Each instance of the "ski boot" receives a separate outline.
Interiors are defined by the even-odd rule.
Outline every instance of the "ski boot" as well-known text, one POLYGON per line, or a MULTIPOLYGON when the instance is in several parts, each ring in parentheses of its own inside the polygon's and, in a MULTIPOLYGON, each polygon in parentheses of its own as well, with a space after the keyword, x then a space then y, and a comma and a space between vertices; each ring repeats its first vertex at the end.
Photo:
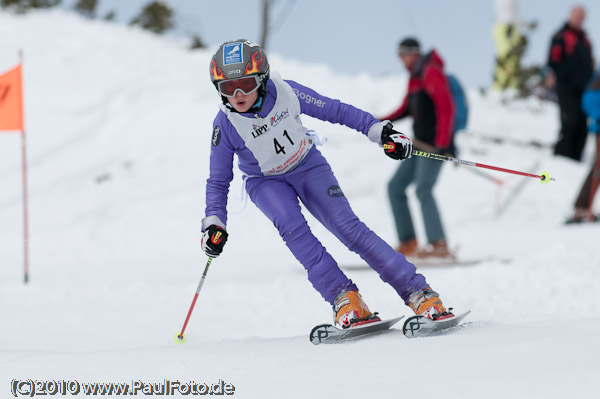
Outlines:
POLYGON ((413 258, 417 260, 418 259, 431 259, 450 260, 455 261, 456 259, 455 255, 451 253, 448 247, 446 240, 440 240, 430 244, 428 247, 419 250, 414 252, 413 258))
POLYGON ((564 224, 574 224, 590 222, 598 222, 600 219, 600 215, 597 215, 591 212, 590 210, 581 208, 577 208, 574 213, 573 216, 566 220, 564 224))
POLYGON ((438 293, 432 290, 430 286, 426 288, 415 292, 409 297, 409 307, 414 311, 416 315, 421 315, 432 320, 439 320, 455 316, 450 312, 451 308, 447 310, 443 305, 438 293))
POLYGON ((382 320, 375 314, 371 313, 358 291, 348 291, 342 290, 334 300, 333 311, 334 325, 339 328, 345 329, 356 326, 382 320))
POLYGON ((415 257, 417 253, 418 249, 418 244, 417 240, 414 238, 409 240, 400 242, 400 244, 395 248, 396 252, 398 252, 402 253, 405 257, 410 258, 415 257))

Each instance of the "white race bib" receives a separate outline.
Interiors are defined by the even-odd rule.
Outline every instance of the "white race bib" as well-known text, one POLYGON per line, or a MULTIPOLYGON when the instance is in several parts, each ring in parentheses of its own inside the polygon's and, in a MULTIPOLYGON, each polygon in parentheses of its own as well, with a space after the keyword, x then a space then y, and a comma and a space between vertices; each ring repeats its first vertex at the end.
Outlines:
POLYGON ((252 118, 243 116, 236 112, 232 112, 223 105, 221 107, 236 130, 259 163, 263 175, 278 175, 286 173, 294 169, 304 157, 314 143, 306 134, 307 130, 302 124, 300 118, 300 105, 297 97, 290 86, 282 80, 278 74, 271 72, 271 79, 275 85, 277 92, 276 102, 270 113, 264 118, 252 118))

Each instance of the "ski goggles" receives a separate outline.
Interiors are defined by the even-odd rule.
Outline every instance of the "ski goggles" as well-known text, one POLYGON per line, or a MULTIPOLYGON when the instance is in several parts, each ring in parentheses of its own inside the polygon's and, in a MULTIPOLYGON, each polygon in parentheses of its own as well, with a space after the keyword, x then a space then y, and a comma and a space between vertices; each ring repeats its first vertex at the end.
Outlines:
POLYGON ((221 81, 217 83, 217 88, 219 92, 222 96, 229 97, 234 97, 238 90, 242 92, 244 95, 248 95, 252 93, 257 90, 260 86, 260 78, 256 75, 251 76, 232 80, 221 81))

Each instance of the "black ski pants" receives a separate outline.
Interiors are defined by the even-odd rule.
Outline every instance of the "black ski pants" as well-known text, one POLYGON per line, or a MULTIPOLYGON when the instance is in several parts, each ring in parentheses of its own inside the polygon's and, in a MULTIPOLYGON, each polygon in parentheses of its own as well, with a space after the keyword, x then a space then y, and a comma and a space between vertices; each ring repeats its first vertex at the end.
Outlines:
POLYGON ((562 91, 558 92, 558 99, 560 110, 561 128, 558 140, 555 145, 554 154, 567 157, 577 161, 581 161, 582 153, 585 146, 587 135, 587 117, 583 112, 581 107, 582 91, 574 90, 576 91, 562 91))

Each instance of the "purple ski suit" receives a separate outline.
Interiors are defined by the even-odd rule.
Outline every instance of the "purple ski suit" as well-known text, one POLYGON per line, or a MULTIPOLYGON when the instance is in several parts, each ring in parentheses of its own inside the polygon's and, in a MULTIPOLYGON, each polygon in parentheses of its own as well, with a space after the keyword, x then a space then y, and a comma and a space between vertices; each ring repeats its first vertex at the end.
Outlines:
POLYGON ((301 113, 329 122, 342 124, 368 135, 370 127, 379 121, 368 113, 334 99, 322 96, 311 89, 289 80, 284 81, 272 75, 267 84, 267 93, 262 110, 256 115, 251 113, 235 114, 222 109, 214 120, 210 161, 210 174, 206 188, 206 218, 202 220, 204 229, 211 224, 217 224, 224 228, 227 221, 227 195, 233 175, 233 155, 238 154, 239 167, 246 176, 246 190, 251 200, 274 224, 288 248, 307 271, 309 280, 326 301, 332 304, 341 290, 357 290, 356 285, 342 272, 333 258, 311 231, 301 211, 299 199, 307 210, 352 251, 356 253, 388 283, 393 287, 407 304, 411 294, 428 286, 426 280, 402 254, 397 252, 359 220, 352 210, 327 161, 312 144, 312 139, 306 136, 306 148, 299 150, 277 169, 262 161, 268 151, 278 153, 285 152, 286 145, 297 143, 299 139, 287 135, 288 130, 277 131, 280 119, 287 118, 282 125, 305 129, 301 124, 298 116, 293 126, 293 106, 301 113), (292 109, 275 113, 271 112, 278 104, 278 95, 285 96, 292 109), (240 134, 234 125, 241 126, 243 121, 255 131, 240 134), (284 170, 290 160, 289 170, 284 170), (256 144, 259 137, 263 144, 256 144))

